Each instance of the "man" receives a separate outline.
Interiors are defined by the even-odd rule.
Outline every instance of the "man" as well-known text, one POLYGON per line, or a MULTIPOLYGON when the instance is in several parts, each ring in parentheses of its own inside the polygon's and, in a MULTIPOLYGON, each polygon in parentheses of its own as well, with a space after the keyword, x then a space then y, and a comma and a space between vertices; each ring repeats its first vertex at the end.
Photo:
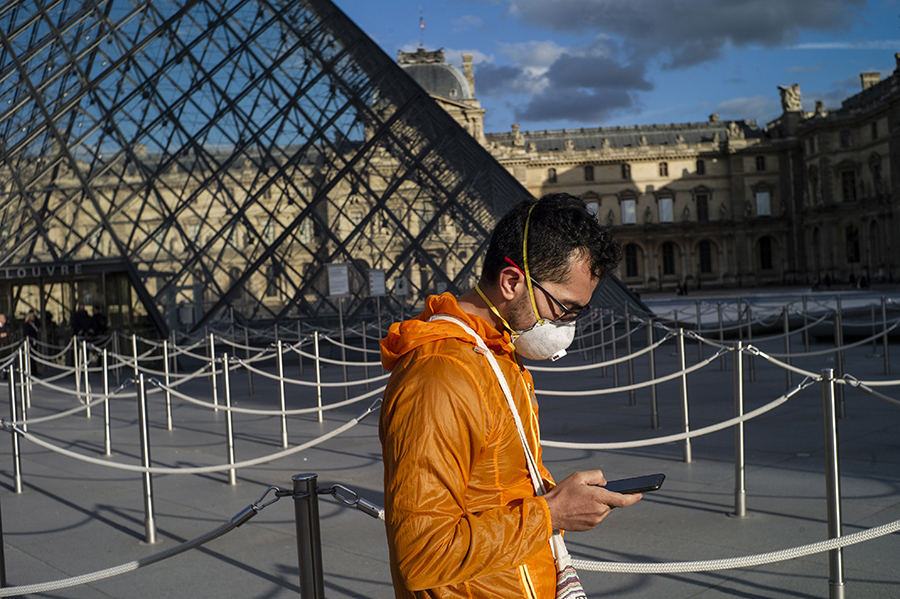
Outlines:
POLYGON ((84 304, 78 304, 72 321, 73 327, 73 334, 78 337, 85 337, 92 336, 94 331, 93 330, 94 322, 90 315, 89 316, 86 310, 84 304))
POLYGON ((501 219, 493 233, 478 286, 457 298, 448 293, 428 298, 424 313, 414 319, 393 325, 382 343, 382 363, 392 374, 384 396, 379 426, 384 458, 386 528, 396 597, 537 597, 550 599, 556 595, 556 570, 549 540, 553 530, 591 530, 614 508, 633 505, 641 495, 621 495, 599 488, 606 482, 600 470, 574 473, 556 486, 541 461, 537 409, 532 380, 520 357, 542 359, 557 354, 572 342, 575 319, 586 311, 600 276, 616 267, 621 251, 608 232, 587 212, 581 199, 565 194, 556 194, 518 205, 501 219), (479 334, 496 359, 511 391, 530 448, 549 493, 537 498, 512 412, 492 368, 472 337, 454 322, 428 319, 437 314, 453 315, 479 334))

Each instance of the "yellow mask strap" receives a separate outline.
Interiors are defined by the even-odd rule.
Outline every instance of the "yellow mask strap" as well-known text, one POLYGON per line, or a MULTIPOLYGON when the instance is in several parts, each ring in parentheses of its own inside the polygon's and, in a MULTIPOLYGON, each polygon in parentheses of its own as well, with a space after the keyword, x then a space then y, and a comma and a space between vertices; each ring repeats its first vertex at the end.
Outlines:
POLYGON ((506 328, 515 336, 515 334, 512 328, 506 320, 502 316, 499 311, 494 305, 487 297, 480 288, 476 282, 475 289, 481 298, 485 301, 489 308, 501 321, 506 328))
POLYGON ((536 304, 536 300, 529 270, 527 254, 527 242, 531 213, 536 206, 536 202, 529 209, 526 220, 523 241, 523 265, 526 277, 526 282, 530 297, 534 312, 539 324, 544 325, 544 320, 540 315, 536 304))

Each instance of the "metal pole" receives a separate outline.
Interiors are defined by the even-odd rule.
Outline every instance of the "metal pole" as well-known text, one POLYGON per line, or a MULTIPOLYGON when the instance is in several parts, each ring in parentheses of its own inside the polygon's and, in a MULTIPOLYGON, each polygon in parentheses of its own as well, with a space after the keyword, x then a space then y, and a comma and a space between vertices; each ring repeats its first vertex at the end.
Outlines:
POLYGON ((317 404, 320 409, 318 411, 318 422, 323 422, 322 401, 321 372, 318 335, 318 331, 314 331, 314 345, 316 385, 317 404))
MULTIPOLYGON (((742 517, 746 516, 745 464, 744 439, 744 425, 742 421, 735 424, 734 435, 735 469, 735 516, 742 517)), ((744 413, 743 390, 742 344, 739 340, 734 347, 734 364, 733 368, 734 378, 734 417, 743 417, 744 413)))
MULTIPOLYGON (((625 316, 626 338, 626 350, 629 357, 627 365, 628 384, 630 386, 634 384, 634 367, 633 358, 630 357, 632 353, 631 324, 627 303, 624 307, 625 316)), ((635 389, 629 389, 629 405, 633 406, 636 405, 635 389)))
POLYGON ((209 341, 209 354, 211 369, 211 376, 213 401, 215 407, 213 411, 218 412, 218 401, 217 378, 214 338, 214 334, 210 333, 208 337, 209 341))
POLYGON ((25 349, 25 356, 24 363, 26 375, 25 379, 26 385, 24 390, 25 394, 25 405, 30 411, 32 403, 32 393, 33 389, 32 384, 32 362, 30 337, 26 337, 24 345, 25 349))
POLYGON ((884 374, 890 374, 891 368, 890 369, 889 346, 887 317, 886 298, 882 295, 881 302, 881 309, 883 330, 884 332, 882 340, 883 344, 884 374))
POLYGON ((166 402, 167 428, 169 431, 173 430, 172 408, 171 401, 171 394, 169 390, 170 386, 170 371, 169 364, 168 341, 164 339, 163 343, 164 363, 164 381, 166 388, 165 392, 166 402))
POLYGON ((344 386, 344 396, 345 400, 349 399, 349 387, 346 383, 348 382, 348 376, 346 360, 345 337, 343 318, 342 298, 338 297, 339 319, 339 333, 341 345, 341 352, 342 370, 344 386))
MULTIPOLYGON (((701 308, 701 304, 700 300, 696 300, 696 325, 695 330, 699 337, 702 335, 701 308)), ((703 361, 703 343, 699 338, 697 342, 698 356, 698 361, 703 361)))
MULTIPOLYGON (((844 362, 843 347, 842 302, 841 297, 839 294, 836 299, 835 329, 836 359, 834 372, 837 377, 843 377, 844 362)), ((835 391, 835 395, 837 399, 837 412, 839 418, 846 418, 846 411, 844 402, 843 385, 839 385, 835 391)))
POLYGON ((76 398, 81 402, 81 384, 80 361, 79 343, 77 337, 73 337, 73 358, 76 389, 76 398))
POLYGON ((172 372, 176 377, 178 373, 178 361, 177 354, 178 356, 177 345, 177 340, 176 336, 175 331, 172 331, 171 337, 172 337, 171 345, 172 351, 172 372))
MULTIPOLYGON (((790 355, 791 351, 790 330, 788 307, 786 305, 783 309, 783 318, 784 344, 786 356, 785 361, 788 365, 791 365, 791 359, 790 355)), ((788 369, 785 369, 786 383, 786 389, 790 389, 792 386, 792 371, 788 369)))
POLYGON ((803 323, 804 329, 803 337, 804 341, 804 351, 808 354, 810 350, 809 345, 808 312, 808 304, 807 302, 808 298, 805 294, 802 297, 803 323))
MULTIPOLYGON (((717 302, 717 309, 719 332, 719 341, 720 345, 724 345, 724 332, 723 319, 722 306, 721 302, 717 302)), ((720 370, 725 372, 726 368, 726 359, 724 355, 719 359, 720 366, 720 370)))
MULTIPOLYGON (((682 328, 677 328, 677 342, 679 367, 681 371, 680 384, 680 392, 681 406, 683 429, 685 433, 689 432, 689 420, 688 403, 687 384, 686 365, 684 345, 684 333, 682 328)), ((683 443, 683 462, 688 463, 692 462, 691 449, 691 443, 690 438, 686 438, 683 443)))
MULTIPOLYGON (((228 355, 227 352, 223 354, 223 380, 225 397, 226 413, 226 427, 227 445, 228 463, 232 465, 235 463, 234 441, 233 420, 233 414, 231 408, 230 372, 228 355)), ((236 485, 236 470, 233 468, 228 470, 228 483, 233 486, 236 485)))
MULTIPOLYGON (((145 389, 145 381, 143 373, 138 375, 138 409, 141 452, 141 460, 143 468, 149 468, 151 464, 149 432, 149 420, 145 389)), ((154 501, 152 483, 152 476, 150 472, 144 471, 142 475, 145 513, 145 539, 148 544, 157 543, 156 527, 154 511, 154 501)))
POLYGON ((105 403, 104 414, 105 444, 105 456, 111 456, 111 438, 110 415, 110 402, 109 389, 108 366, 108 351, 104 347, 102 356, 104 373, 103 380, 103 386, 105 403))
MULTIPOLYGON (((656 384, 650 385, 651 402, 651 409, 650 416, 652 429, 659 429, 657 395, 656 384)), ((651 349, 649 353, 648 361, 649 379, 651 381, 655 380, 655 350, 651 349)), ((652 317, 648 324, 648 346, 654 345, 654 329, 652 317)))
POLYGON ((280 408, 282 412, 281 417, 281 425, 282 447, 288 448, 288 436, 285 411, 286 407, 285 398, 284 371, 283 366, 283 352, 282 341, 276 341, 277 353, 277 361, 279 385, 280 408))
POLYGON ((27 411, 25 399, 25 380, 24 357, 24 351, 20 345, 17 356, 19 364, 19 396, 22 426, 21 426, 22 430, 27 432, 27 411))
MULTIPOLYGON (((748 345, 752 345, 752 315, 751 304, 747 303, 746 309, 747 315, 747 323, 748 345)), ((750 382, 755 382, 755 366, 753 353, 748 356, 749 378, 750 382)))
MULTIPOLYGON (((134 374, 137 379, 139 374, 138 355, 137 339, 136 334, 132 334, 132 344, 134 360, 134 374)), ((86 362, 84 354, 82 357, 82 361, 86 362)))
POLYGON ((301 599, 324 599, 324 583, 317 488, 317 474, 303 474, 292 476, 295 513, 301 599))
POLYGON ((82 343, 82 354, 84 366, 84 384, 86 408, 85 414, 87 418, 91 418, 91 404, 92 400, 89 376, 89 365, 86 339, 82 343))
MULTIPOLYGON (((13 460, 14 482, 14 490, 17 495, 23 493, 21 461, 18 433, 11 433, 13 460)), ((9 401, 10 419, 14 424, 18 418, 16 402, 17 401, 15 389, 16 385, 15 378, 15 368, 10 362, 8 375, 9 387, 9 401)))
MULTIPOLYGON (((837 538, 842 535, 840 482, 836 411, 834 388, 834 379, 832 369, 822 369, 823 414, 826 455, 826 478, 828 510, 828 538, 837 538)), ((844 599, 844 583, 842 557, 842 547, 829 551, 829 599, 844 599)))

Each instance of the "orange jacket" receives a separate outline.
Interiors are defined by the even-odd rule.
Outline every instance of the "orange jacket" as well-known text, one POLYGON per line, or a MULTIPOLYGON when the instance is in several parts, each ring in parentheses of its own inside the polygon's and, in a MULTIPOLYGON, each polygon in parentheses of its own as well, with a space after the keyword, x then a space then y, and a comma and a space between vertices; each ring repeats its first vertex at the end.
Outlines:
POLYGON ((480 334, 496 357, 511 388, 526 433, 547 485, 553 481, 541 462, 537 414, 532 378, 515 356, 509 336, 482 319, 462 312, 451 293, 429 297, 424 313, 414 319, 392 325, 382 344, 382 364, 393 373, 385 390, 380 418, 380 436, 383 448, 386 528, 395 593, 397 598, 420 597, 450 598, 499 597, 551 598, 555 596, 556 572, 549 541, 552 532, 549 508, 544 498, 536 497, 511 411, 486 357, 476 352, 476 344, 458 324, 445 321, 426 322, 434 313, 456 316, 480 334))

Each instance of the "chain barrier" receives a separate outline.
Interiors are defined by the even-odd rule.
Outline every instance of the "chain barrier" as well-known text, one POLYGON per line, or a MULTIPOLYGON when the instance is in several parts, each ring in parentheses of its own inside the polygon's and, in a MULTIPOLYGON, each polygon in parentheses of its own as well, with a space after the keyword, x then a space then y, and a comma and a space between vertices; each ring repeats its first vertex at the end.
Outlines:
POLYGON ((646 563, 603 562, 573 559, 573 564, 576 569, 589 571, 646 574, 682 573, 755 567, 761 565, 798 558, 839 548, 871 540, 900 530, 900 519, 887 524, 855 533, 788 549, 767 553, 735 558, 686 562, 646 563))

